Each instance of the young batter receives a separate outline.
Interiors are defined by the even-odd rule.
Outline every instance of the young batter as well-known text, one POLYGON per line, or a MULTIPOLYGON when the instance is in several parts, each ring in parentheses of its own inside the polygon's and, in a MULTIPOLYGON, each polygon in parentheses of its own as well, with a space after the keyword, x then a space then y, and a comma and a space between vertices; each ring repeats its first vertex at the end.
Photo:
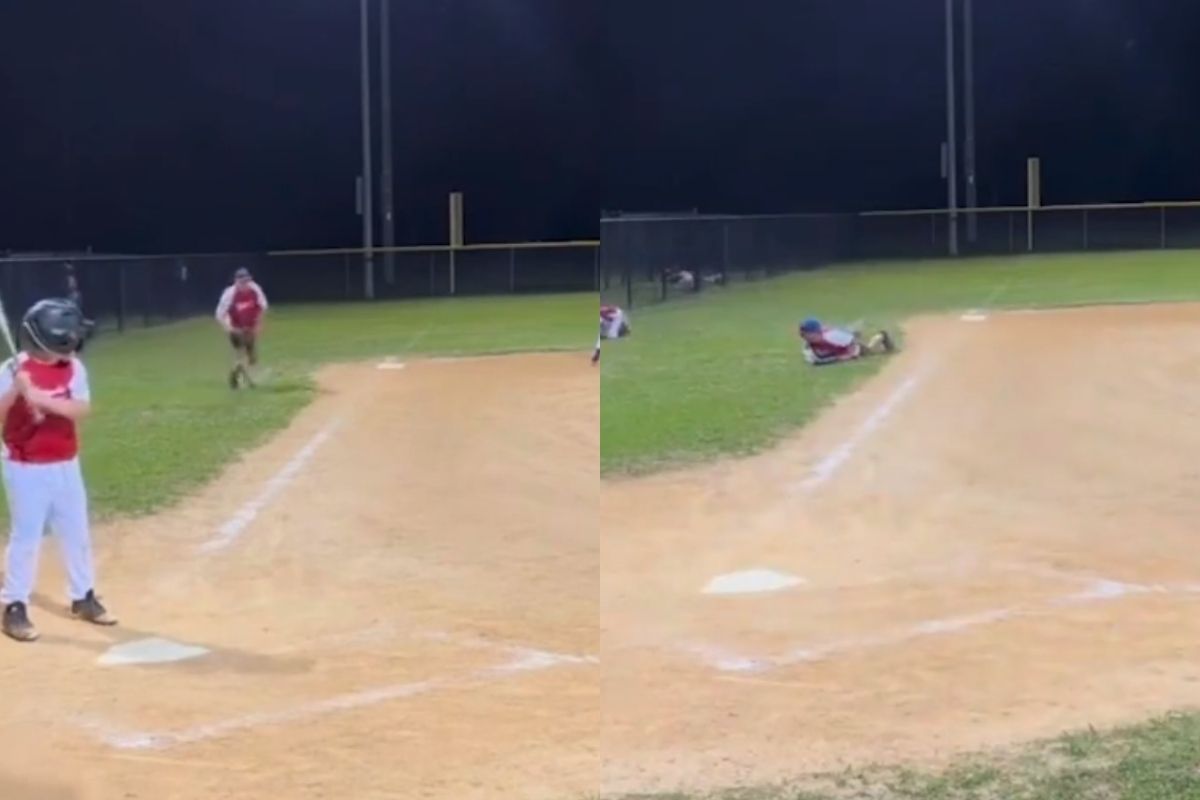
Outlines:
POLYGON ((215 316, 218 322, 227 333, 235 352, 234 366, 229 376, 230 389, 238 389, 243 378, 252 389, 255 384, 250 369, 257 364, 257 347, 263 317, 269 305, 264 292, 254 280, 247 269, 241 267, 235 274, 233 283, 224 290, 219 300, 215 316))
POLYGON ((77 422, 90 413, 90 391, 86 368, 75 355, 84 336, 84 320, 77 306, 66 300, 51 299, 38 302, 24 316, 20 331, 21 353, 0 367, 0 413, 3 417, 3 477, 10 510, 11 528, 0 600, 4 605, 2 628, 5 634, 19 641, 33 641, 39 636, 28 615, 28 604, 36 579, 42 538, 48 524, 58 537, 68 582, 72 616, 101 626, 117 623, 96 596, 86 493, 78 457, 77 422))

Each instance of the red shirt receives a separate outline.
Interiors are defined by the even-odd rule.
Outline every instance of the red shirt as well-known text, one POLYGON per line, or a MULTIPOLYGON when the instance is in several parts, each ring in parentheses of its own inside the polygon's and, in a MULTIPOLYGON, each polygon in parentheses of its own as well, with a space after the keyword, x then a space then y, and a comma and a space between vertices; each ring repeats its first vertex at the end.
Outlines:
MULTIPOLYGON (((23 463, 51 463, 68 461, 77 457, 79 450, 76 422, 68 418, 46 413, 40 423, 35 421, 31 408, 23 397, 17 397, 4 419, 2 437, 7 457, 12 461, 23 463)), ((18 356, 19 370, 29 375, 33 386, 56 398, 91 401, 86 370, 81 362, 75 358, 54 363, 48 363, 32 359, 23 353, 18 356)), ((7 391, 13 382, 11 367, 7 362, 0 370, 0 391, 7 391)))
POLYGON ((618 307, 607 305, 600 306, 600 317, 602 320, 609 321, 613 319, 619 311, 618 307))
POLYGON ((806 337, 804 341, 818 359, 838 358, 839 359, 857 357, 859 353, 860 348, 853 334, 843 330, 826 328, 822 330, 820 336, 812 339, 806 337))
POLYGON ((231 326, 236 330, 251 330, 256 328, 267 306, 266 297, 257 283, 251 282, 243 286, 234 284, 226 288, 221 297, 217 312, 217 318, 223 320, 227 318, 231 326))

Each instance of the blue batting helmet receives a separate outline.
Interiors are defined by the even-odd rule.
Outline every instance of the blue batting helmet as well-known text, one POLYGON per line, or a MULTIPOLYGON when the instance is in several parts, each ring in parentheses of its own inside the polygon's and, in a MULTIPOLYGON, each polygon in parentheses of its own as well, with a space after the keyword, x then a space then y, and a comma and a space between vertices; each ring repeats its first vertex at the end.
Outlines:
POLYGON ((821 323, 816 318, 808 318, 803 321, 800 326, 800 333, 819 333, 822 329, 821 323))

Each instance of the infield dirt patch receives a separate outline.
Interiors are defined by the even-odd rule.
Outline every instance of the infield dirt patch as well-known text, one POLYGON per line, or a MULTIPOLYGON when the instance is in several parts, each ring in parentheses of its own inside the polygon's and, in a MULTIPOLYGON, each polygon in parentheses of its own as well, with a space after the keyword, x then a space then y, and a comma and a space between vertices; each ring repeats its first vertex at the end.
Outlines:
POLYGON ((1002 746, 1076 727, 1127 722, 1200 702, 1200 562, 1196 549, 1200 486, 1200 307, 1160 306, 1001 314, 974 323, 955 318, 918 320, 910 326, 907 347, 879 376, 792 441, 762 456, 648 478, 606 481, 601 491, 605 786, 615 792, 760 783, 846 766, 914 760, 929 764, 967 750, 1002 746), (713 577, 753 569, 773 570, 807 581, 784 592, 737 596, 701 594, 713 577))
POLYGON ((1200 566, 1195 555, 1200 356, 1195 307, 1134 307, 916 321, 903 352, 876 379, 790 442, 763 456, 649 478, 598 483, 598 377, 582 357, 556 355, 335 368, 320 376, 326 393, 283 435, 231 468, 223 478, 168 515, 103 528, 98 534, 103 592, 124 623, 110 632, 63 620, 57 567, 49 552, 35 614, 45 638, 34 646, 0 646, 0 673, 12 688, 0 728, 0 781, 63 798, 244 798, 570 798, 594 793, 763 782, 854 763, 939 760, 965 750, 1005 745, 1079 726, 1130 721, 1200 701, 1200 566), (114 644, 154 637, 207 647, 211 655, 170 665, 101 667, 95 661, 114 644), (715 576, 764 569, 804 580, 782 591, 744 595, 702 594, 715 576))
POLYGON ((322 395, 288 430, 175 511, 152 518, 108 526, 97 532, 102 593, 123 622, 116 630, 98 630, 62 618, 61 576, 49 545, 34 615, 44 638, 33 646, 0 645, 0 672, 10 690, 0 729, 0 752, 31 754, 0 761, 0 788, 10 781, 54 797, 108 798, 403 798, 564 797, 591 791, 599 782, 597 639, 598 376, 580 355, 534 355, 413 363, 381 370, 372 364, 331 368, 320 375, 322 395), (114 644, 156 637, 206 648, 210 655, 173 664, 99 667, 96 660, 114 644))

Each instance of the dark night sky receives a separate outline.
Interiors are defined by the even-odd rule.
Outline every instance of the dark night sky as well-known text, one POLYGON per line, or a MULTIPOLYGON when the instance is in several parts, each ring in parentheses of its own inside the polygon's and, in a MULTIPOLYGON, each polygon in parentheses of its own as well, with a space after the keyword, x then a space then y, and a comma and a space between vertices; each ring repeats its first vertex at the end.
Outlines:
MULTIPOLYGON (((944 129, 943 0, 393 0, 397 238, 405 244, 445 241, 445 194, 455 187, 466 192, 468 241, 595 236, 600 209, 754 212, 938 206, 945 203, 937 156, 944 129)), ((209 250, 355 245, 361 240, 352 187, 360 166, 358 0, 0 0, 0 249, 209 250)), ((981 202, 1020 203, 1025 156, 1043 156, 1046 202, 1200 198, 1200 5, 1182 0, 976 0, 981 202)))

